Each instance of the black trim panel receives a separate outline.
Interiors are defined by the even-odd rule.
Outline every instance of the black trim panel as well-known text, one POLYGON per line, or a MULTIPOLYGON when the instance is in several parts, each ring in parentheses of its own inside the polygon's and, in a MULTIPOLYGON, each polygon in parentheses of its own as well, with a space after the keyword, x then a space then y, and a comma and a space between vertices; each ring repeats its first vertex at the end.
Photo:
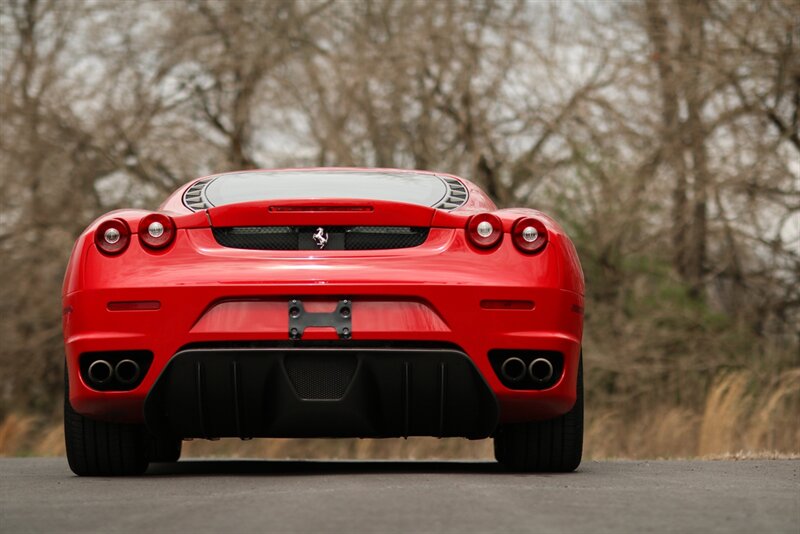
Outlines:
POLYGON ((177 353, 164 369, 145 402, 145 421, 155 435, 208 438, 225 437, 382 437, 423 436, 485 438, 492 434, 498 422, 498 405, 493 393, 470 358, 462 352, 447 349, 319 348, 193 349, 177 353))

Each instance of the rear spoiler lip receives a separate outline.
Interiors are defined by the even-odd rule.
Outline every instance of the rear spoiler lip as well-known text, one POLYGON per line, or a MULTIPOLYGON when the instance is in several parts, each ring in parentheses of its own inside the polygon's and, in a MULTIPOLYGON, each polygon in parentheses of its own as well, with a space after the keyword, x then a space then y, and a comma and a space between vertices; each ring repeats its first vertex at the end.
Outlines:
MULTIPOLYGON (((408 203, 382 200, 348 199, 329 199, 303 199, 255 201, 225 205, 206 209, 206 227, 265 226, 388 226, 441 227, 450 228, 463 227, 466 218, 431 207, 408 203)), ((195 218, 194 223, 201 222, 195 218)))

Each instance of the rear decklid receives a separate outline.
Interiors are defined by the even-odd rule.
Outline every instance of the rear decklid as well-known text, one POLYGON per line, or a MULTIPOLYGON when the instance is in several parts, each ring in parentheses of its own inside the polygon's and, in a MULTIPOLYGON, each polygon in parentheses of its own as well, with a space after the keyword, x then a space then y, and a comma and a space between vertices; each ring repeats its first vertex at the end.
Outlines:
POLYGON ((224 247, 268 250, 372 250, 415 247, 422 244, 426 240, 436 212, 434 208, 414 204, 373 200, 343 199, 303 199, 262 201, 225 205, 208 209, 207 214, 216 241, 224 247))
POLYGON ((217 243, 226 247, 268 250, 322 249, 331 250, 370 250, 415 247, 425 242, 432 227, 447 228, 462 228, 468 209, 456 215, 451 210, 463 206, 469 193, 461 180, 428 172, 379 169, 367 170, 345 169, 296 169, 273 171, 248 171, 222 174, 199 180, 184 191, 183 201, 185 206, 206 216, 206 225, 211 227, 217 243))

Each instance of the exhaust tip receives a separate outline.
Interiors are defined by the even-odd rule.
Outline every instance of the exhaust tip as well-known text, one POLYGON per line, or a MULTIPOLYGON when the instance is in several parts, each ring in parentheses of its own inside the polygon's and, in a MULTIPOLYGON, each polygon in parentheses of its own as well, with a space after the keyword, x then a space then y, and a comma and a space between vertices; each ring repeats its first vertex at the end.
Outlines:
POLYGON ((552 363, 548 360, 544 358, 538 358, 532 361, 528 369, 528 373, 533 380, 539 383, 547 382, 553 378, 554 370, 552 363))
POLYGON ((87 371, 87 375, 90 380, 91 381, 96 384, 106 384, 113 376, 114 372, 111 365, 108 361, 100 359, 95 361, 90 364, 87 371))
POLYGON ((526 365, 522 359, 515 357, 510 357, 503 362, 501 368, 501 373, 504 378, 515 383, 525 377, 526 370, 526 365))
POLYGON ((135 382, 140 377, 140 366, 135 361, 128 359, 124 359, 117 363, 114 372, 116 377, 119 382, 127 385, 135 382))

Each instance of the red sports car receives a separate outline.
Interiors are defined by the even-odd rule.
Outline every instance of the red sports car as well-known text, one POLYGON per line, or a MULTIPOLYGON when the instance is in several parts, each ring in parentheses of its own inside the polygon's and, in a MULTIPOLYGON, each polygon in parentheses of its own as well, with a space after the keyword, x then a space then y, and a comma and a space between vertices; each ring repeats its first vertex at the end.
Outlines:
POLYGON ((416 436, 494 438, 495 458, 513 471, 572 471, 581 463, 583 404, 581 344, 585 285, 576 251, 562 229, 550 217, 531 209, 498 209, 488 196, 468 180, 441 173, 387 169, 315 168, 232 172, 195 179, 171 195, 156 212, 118 209, 99 218, 78 238, 70 259, 63 288, 63 322, 66 356, 65 436, 69 465, 77 475, 126 475, 142 473, 150 462, 177 461, 184 438, 255 437, 354 437, 377 438, 416 436))

